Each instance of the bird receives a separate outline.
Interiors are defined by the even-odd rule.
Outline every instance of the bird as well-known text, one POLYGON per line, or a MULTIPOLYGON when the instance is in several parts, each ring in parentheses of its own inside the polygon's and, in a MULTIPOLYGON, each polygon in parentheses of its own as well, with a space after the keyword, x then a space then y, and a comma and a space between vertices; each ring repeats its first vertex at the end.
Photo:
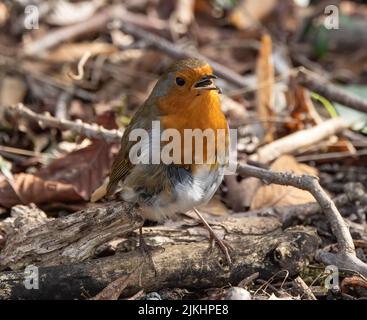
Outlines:
MULTIPOLYGON (((208 202, 213 196, 222 182, 226 166, 228 165, 229 131, 227 120, 221 109, 220 89, 215 82, 216 77, 211 66, 204 59, 188 58, 175 61, 158 80, 148 98, 137 110, 124 132, 121 142, 121 147, 112 165, 108 180, 92 194, 91 201, 95 202, 103 198, 117 197, 134 205, 138 205, 143 219, 161 222, 170 219, 178 219, 180 213, 194 210, 209 232, 211 250, 215 241, 225 255, 227 262, 231 266, 230 247, 218 237, 196 207, 208 202), (160 160, 153 163, 152 158, 170 143, 172 144, 173 153, 177 152, 176 160, 166 164, 160 160), (152 146, 155 124, 159 124, 158 136, 170 130, 180 137, 174 141, 159 141, 158 149, 152 146), (185 139, 185 132, 196 131, 213 133, 214 141, 203 137, 202 145, 196 146, 194 136, 185 139), (132 152, 137 143, 136 139, 132 139, 132 134, 140 131, 144 130, 147 134, 145 141, 140 140, 141 149, 133 157, 132 152), (148 161, 140 162, 135 160, 140 156, 147 156, 148 161)), ((141 236, 140 243, 145 244, 141 236)))

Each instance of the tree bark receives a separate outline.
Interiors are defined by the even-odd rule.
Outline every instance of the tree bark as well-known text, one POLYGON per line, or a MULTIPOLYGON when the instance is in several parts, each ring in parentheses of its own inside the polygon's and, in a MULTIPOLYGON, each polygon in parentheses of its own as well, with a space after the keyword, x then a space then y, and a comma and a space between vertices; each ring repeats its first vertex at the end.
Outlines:
MULTIPOLYGON (((24 284, 25 276, 24 271, 9 271, 0 273, 0 299, 79 299, 92 297, 116 279, 130 274, 140 267, 142 272, 134 272, 127 287, 123 292, 124 297, 130 296, 142 289, 146 292, 155 291, 165 288, 176 288, 201 289, 224 286, 230 284, 234 285, 255 272, 259 272, 261 276, 267 278, 282 270, 287 270, 290 275, 295 275, 308 264, 318 246, 319 239, 313 229, 300 227, 283 230, 278 219, 271 217, 244 217, 238 218, 231 216, 230 218, 211 224, 215 231, 233 247, 231 254, 233 266, 230 270, 227 266, 223 254, 217 247, 208 255, 207 231, 200 225, 189 220, 182 220, 174 225, 167 225, 144 228, 144 237, 147 243, 153 245, 152 255, 157 271, 156 276, 148 260, 143 257, 139 248, 128 252, 117 252, 115 255, 103 258, 85 260, 85 255, 79 255, 80 263, 70 263, 70 257, 55 259, 55 255, 51 253, 44 255, 40 265, 35 255, 33 260, 27 259, 27 263, 39 266, 58 263, 60 265, 42 266, 38 268, 39 289, 26 289, 24 284), (51 260, 44 259, 48 255, 51 260)), ((79 233, 72 225, 65 228, 79 233)), ((83 251, 83 249, 74 244, 74 249, 83 251)), ((20 267, 20 259, 14 266, 20 267)), ((60 232, 53 229, 54 235, 60 232)), ((135 239, 133 234, 128 241, 135 239)), ((79 240, 79 244, 86 242, 79 240)), ((45 233, 47 228, 43 226, 45 233)), ((49 225, 52 221, 45 224, 49 225)))
POLYGON ((137 209, 124 202, 109 202, 111 203, 100 204, 57 219, 50 219, 40 210, 34 206, 16 206, 12 208, 12 217, 3 222, 4 229, 9 231, 6 235, 6 242, 4 247, 0 252, 0 270, 7 268, 14 270, 23 268, 31 264, 36 264, 40 266, 46 266, 79 262, 95 256, 103 245, 119 236, 124 236, 142 226, 143 220, 137 213, 137 209))

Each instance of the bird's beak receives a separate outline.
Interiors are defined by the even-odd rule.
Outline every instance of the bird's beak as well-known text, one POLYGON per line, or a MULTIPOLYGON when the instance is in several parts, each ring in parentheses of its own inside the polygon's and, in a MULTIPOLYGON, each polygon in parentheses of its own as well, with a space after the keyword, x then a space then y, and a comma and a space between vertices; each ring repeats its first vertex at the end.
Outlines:
POLYGON ((217 87, 213 81, 213 79, 217 79, 217 77, 213 74, 209 75, 204 76, 201 80, 200 80, 196 82, 193 86, 194 89, 199 90, 217 90, 220 94, 221 92, 221 91, 219 87, 217 87))

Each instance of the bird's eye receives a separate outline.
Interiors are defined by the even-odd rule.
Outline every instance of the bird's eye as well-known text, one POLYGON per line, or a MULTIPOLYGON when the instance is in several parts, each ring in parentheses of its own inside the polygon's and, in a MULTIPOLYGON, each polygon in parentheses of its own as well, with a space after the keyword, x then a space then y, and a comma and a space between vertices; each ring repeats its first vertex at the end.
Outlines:
POLYGON ((176 80, 176 84, 180 86, 183 86, 185 84, 185 80, 183 78, 177 77, 176 80))

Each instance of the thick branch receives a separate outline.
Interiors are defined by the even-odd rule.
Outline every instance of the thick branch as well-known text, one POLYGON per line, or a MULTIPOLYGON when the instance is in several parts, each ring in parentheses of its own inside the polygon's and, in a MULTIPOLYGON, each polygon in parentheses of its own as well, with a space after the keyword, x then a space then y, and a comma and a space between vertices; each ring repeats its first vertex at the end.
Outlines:
POLYGON ((153 259, 157 269, 156 276, 149 263, 145 261, 139 249, 126 253, 118 253, 110 257, 89 260, 81 263, 44 267, 39 267, 39 290, 27 290, 24 285, 24 271, 0 272, 0 299, 75 299, 95 295, 113 281, 123 276, 128 275, 141 266, 142 272, 131 276, 128 287, 123 291, 123 296, 129 296, 143 289, 147 292, 159 290, 163 288, 176 288, 201 289, 225 286, 229 284, 235 285, 256 271, 264 278, 268 278, 282 270, 287 270, 291 276, 297 274, 305 267, 317 248, 319 239, 313 230, 297 227, 282 231, 275 218, 264 218, 228 219, 228 223, 223 221, 223 227, 216 227, 224 232, 234 249, 232 253, 233 261, 233 266, 230 270, 223 266, 224 257, 217 247, 209 256, 207 252, 208 245, 206 233, 202 227, 182 228, 171 228, 162 225, 161 230, 153 228, 146 228, 145 238, 160 241, 160 247, 152 251, 153 259), (201 229, 204 233, 196 234, 201 229), (262 230, 256 227, 262 225, 262 230))
POLYGON ((56 219, 44 219, 41 212, 36 211, 32 207, 20 206, 13 207, 12 212, 14 220, 6 229, 10 230, 4 247, 0 253, 0 270, 6 268, 19 269, 33 263, 42 266, 64 264, 80 262, 93 257, 107 242, 119 236, 123 236, 142 226, 143 220, 137 213, 136 209, 127 203, 119 202, 114 202, 85 209, 70 215, 56 219))

